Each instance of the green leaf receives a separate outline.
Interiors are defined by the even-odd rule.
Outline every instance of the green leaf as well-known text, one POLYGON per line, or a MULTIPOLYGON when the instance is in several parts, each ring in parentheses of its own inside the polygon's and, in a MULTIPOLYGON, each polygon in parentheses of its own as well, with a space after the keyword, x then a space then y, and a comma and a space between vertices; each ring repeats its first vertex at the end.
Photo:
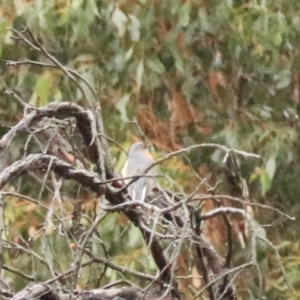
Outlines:
POLYGON ((251 183, 259 177, 259 175, 255 172, 253 172, 250 177, 249 180, 250 184, 251 183))
POLYGON ((62 101, 62 92, 58 89, 57 89, 54 94, 54 100, 55 102, 59 102, 62 101))
POLYGON ((176 0, 172 0, 170 3, 170 12, 173 16, 179 9, 181 4, 180 1, 176 0))
POLYGON ((282 34, 280 32, 276 32, 278 33, 275 33, 273 40, 273 41, 275 45, 276 46, 280 46, 282 42, 282 34))
POLYGON ((80 9, 82 5, 83 1, 84 0, 75 0, 71 2, 72 8, 75 9, 80 9))
POLYGON ((190 16, 191 6, 189 2, 187 2, 180 8, 179 13, 179 23, 182 27, 186 27, 189 24, 190 20, 190 16))
MULTIPOLYGON (((92 68, 86 68, 81 74, 81 75, 89 84, 94 90, 95 87, 95 79, 93 75, 92 68)), ((93 94, 89 87, 88 86, 84 84, 83 86, 82 84, 82 89, 84 90, 85 94, 89 100, 93 100, 94 101, 96 99, 93 99, 93 94)), ((77 99, 81 99, 79 98, 82 97, 81 93, 78 89, 77 99)))
POLYGON ((277 76, 277 81, 276 88, 279 89, 283 89, 289 86, 291 82, 291 78, 292 74, 291 75, 291 70, 287 69, 283 69, 277 76))
POLYGON ((209 17, 205 9, 204 8, 200 8, 198 14, 200 22, 200 27, 202 32, 204 32, 213 33, 214 31, 213 25, 210 21, 209 17))
POLYGON ((150 270, 157 270, 157 266, 152 256, 149 255, 148 258, 149 262, 148 260, 148 264, 147 264, 150 270))
POLYGON ((265 195, 268 190, 270 189, 271 185, 271 181, 268 174, 265 170, 263 170, 260 176, 260 182, 262 190, 262 194, 265 195))
POLYGON ((156 57, 152 57, 152 58, 147 60, 146 62, 148 67, 155 72, 159 74, 163 74, 165 72, 165 68, 161 61, 156 57))
POLYGON ((184 64, 182 58, 178 56, 176 59, 175 63, 176 69, 182 73, 184 72, 184 64))
POLYGON ((133 47, 131 47, 125 54, 125 59, 126 61, 130 60, 131 56, 132 58, 133 51, 133 47))
POLYGON ((130 94, 125 94, 118 102, 116 106, 116 107, 119 111, 121 115, 121 119, 125 122, 129 121, 128 120, 127 112, 126 110, 126 106, 128 102, 130 99, 130 94))
POLYGON ((140 89, 142 85, 142 80, 144 72, 144 63, 143 59, 141 59, 137 67, 136 73, 137 89, 139 92, 140 90, 140 89))
POLYGON ((140 38, 140 23, 137 17, 133 15, 129 14, 130 23, 128 25, 128 30, 130 34, 130 36, 132 41, 138 41, 140 38))
POLYGON ((139 246, 141 246, 142 242, 143 239, 142 239, 140 231, 137 227, 133 226, 130 229, 129 233, 129 237, 128 244, 130 248, 135 248, 139 246))
POLYGON ((275 174, 276 168, 276 160, 275 156, 271 156, 268 160, 266 164, 266 171, 270 180, 272 180, 275 174))
POLYGON ((38 78, 35 88, 30 101, 32 105, 37 106, 43 106, 48 104, 48 102, 50 94, 51 87, 53 80, 51 73, 46 71, 43 75, 38 78))
POLYGON ((122 11, 117 7, 114 11, 111 18, 111 21, 114 23, 118 30, 118 33, 119 37, 123 37, 126 31, 126 23, 128 22, 128 18, 127 17, 124 13, 123 11, 122 11))

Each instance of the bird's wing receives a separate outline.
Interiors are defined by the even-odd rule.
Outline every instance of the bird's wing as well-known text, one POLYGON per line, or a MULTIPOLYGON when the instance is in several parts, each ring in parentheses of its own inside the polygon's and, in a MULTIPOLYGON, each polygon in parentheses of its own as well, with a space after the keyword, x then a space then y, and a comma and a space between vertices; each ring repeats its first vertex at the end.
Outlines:
MULTIPOLYGON (((128 188, 128 192, 131 197, 133 202, 136 201, 143 202, 148 193, 151 192, 156 185, 156 182, 154 178, 146 177, 141 177, 132 183, 128 188)), ((154 161, 151 156, 144 156, 139 159, 138 160, 138 156, 135 160, 128 160, 125 164, 122 170, 122 176, 126 177, 127 176, 142 175, 147 168, 152 165, 154 161), (137 160, 140 163, 136 163, 137 160)), ((153 175, 153 176, 157 175, 157 170, 154 168, 152 168, 145 174, 149 175, 153 175)), ((125 181, 127 183, 133 179, 129 179, 125 181)))

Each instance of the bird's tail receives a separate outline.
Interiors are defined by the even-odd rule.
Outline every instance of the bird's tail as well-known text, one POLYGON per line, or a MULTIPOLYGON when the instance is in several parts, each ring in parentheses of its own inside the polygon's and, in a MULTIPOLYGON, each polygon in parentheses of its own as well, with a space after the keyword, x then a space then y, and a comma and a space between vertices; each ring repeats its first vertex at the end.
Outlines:
POLYGON ((133 202, 144 202, 145 200, 146 195, 146 191, 147 187, 145 178, 140 178, 132 184, 135 186, 133 186, 132 199, 133 202))

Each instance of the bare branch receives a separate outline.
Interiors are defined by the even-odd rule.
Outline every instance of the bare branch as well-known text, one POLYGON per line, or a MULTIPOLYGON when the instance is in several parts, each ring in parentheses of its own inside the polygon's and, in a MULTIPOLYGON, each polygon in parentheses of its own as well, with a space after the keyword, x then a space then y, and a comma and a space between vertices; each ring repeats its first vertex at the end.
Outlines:
POLYGON ((107 188, 101 184, 101 180, 97 178, 97 175, 88 171, 84 170, 77 170, 71 165, 53 156, 45 154, 32 154, 21 160, 15 162, 10 166, 0 173, 0 189, 2 189, 10 180, 16 176, 18 176, 27 171, 44 170, 44 171, 48 169, 55 172, 60 176, 66 179, 72 179, 96 192, 98 195, 105 194, 107 188))
POLYGON ((18 133, 25 132, 30 132, 31 128, 45 117, 74 117, 76 120, 76 125, 78 129, 81 134, 89 153, 93 163, 98 164, 100 154, 93 138, 96 133, 95 120, 90 110, 86 110, 80 106, 73 103, 67 102, 62 102, 60 103, 51 103, 47 106, 36 109, 27 114, 25 114, 23 118, 18 124, 13 127, 1 138, 0 143, 0 149, 4 149, 3 150, 9 146, 13 139, 18 133))
POLYGON ((210 219, 215 217, 218 216, 231 213, 234 214, 239 214, 243 216, 244 218, 246 215, 246 213, 244 209, 240 209, 231 207, 221 207, 214 209, 210 211, 204 215, 201 216, 201 219, 204 220, 210 219))

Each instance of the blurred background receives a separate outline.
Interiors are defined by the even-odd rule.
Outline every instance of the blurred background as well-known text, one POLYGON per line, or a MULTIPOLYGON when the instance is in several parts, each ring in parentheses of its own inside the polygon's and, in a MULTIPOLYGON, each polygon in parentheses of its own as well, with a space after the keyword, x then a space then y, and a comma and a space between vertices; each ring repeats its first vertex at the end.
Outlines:
MULTIPOLYGON (((237 157, 241 176, 247 184, 250 201, 272 206, 298 219, 294 222, 282 217, 279 221, 277 213, 257 207, 252 209, 253 218, 262 229, 264 234, 277 248, 281 256, 279 261, 272 248, 264 246, 258 257, 264 282, 264 290, 268 299, 300 299, 300 293, 300 229, 298 220, 300 216, 300 137, 299 133, 300 71, 300 1, 296 0, 130 0, 0 0, 0 60, 50 62, 43 54, 12 38, 10 27, 20 30, 27 26, 44 48, 63 65, 75 70, 96 90, 98 98, 94 100, 86 87, 86 94, 101 107, 106 135, 127 150, 132 142, 144 138, 153 145, 153 155, 158 158, 172 151, 200 143, 216 143, 260 155, 261 159, 237 157), (286 277, 295 290, 294 294, 280 271, 280 263, 285 267, 286 277)), ((28 104, 39 107, 54 101, 69 101, 88 107, 88 103, 61 70, 27 64, 8 67, 3 61, 0 65, 0 104, 1 136, 23 117, 23 107, 4 91, 14 90, 28 104)), ((199 182, 193 171, 203 178, 208 177, 212 186, 222 179, 216 193, 240 196, 223 161, 224 153, 214 148, 201 148, 181 157, 172 158, 161 165, 160 170, 175 181, 178 189, 188 193, 193 191, 199 182)), ((36 214, 35 207, 18 201, 9 201, 6 205, 8 220, 18 233, 12 236, 29 235, 40 225, 41 219, 36 214), (32 224, 25 223, 24 216, 31 217, 32 224)), ((109 248, 114 250, 124 226, 133 232, 136 228, 128 227, 120 215, 111 215, 103 225, 109 248)), ((132 264, 135 269, 141 268, 139 263, 130 261, 124 252, 145 263, 147 255, 135 234, 123 235, 131 240, 123 245, 123 256, 117 256, 124 263, 132 264)), ((238 288, 245 299, 255 299, 257 276, 250 273, 238 280, 238 288)), ((20 136, 15 142, 4 165, 24 156, 24 137, 20 136)), ((111 142, 111 151, 118 173, 122 167, 127 155, 111 142)), ((223 237, 207 227, 207 232, 217 249, 223 249, 223 237)), ((6 258, 14 265, 23 264, 27 269, 32 260, 11 256, 6 258)), ((236 262, 247 258, 247 249, 236 243, 236 262)), ((7 277, 17 290, 26 283, 7 273, 7 277)), ((36 198, 40 193, 27 184, 26 193, 36 198)), ((95 282, 83 280, 82 286, 94 286, 95 282)), ((49 234, 48 238, 55 248, 58 242, 49 234)), ((68 185, 65 193, 70 198, 74 197, 68 185)), ((86 204, 87 214, 92 209, 86 204)), ((106 277, 118 276, 113 272, 106 277)))

